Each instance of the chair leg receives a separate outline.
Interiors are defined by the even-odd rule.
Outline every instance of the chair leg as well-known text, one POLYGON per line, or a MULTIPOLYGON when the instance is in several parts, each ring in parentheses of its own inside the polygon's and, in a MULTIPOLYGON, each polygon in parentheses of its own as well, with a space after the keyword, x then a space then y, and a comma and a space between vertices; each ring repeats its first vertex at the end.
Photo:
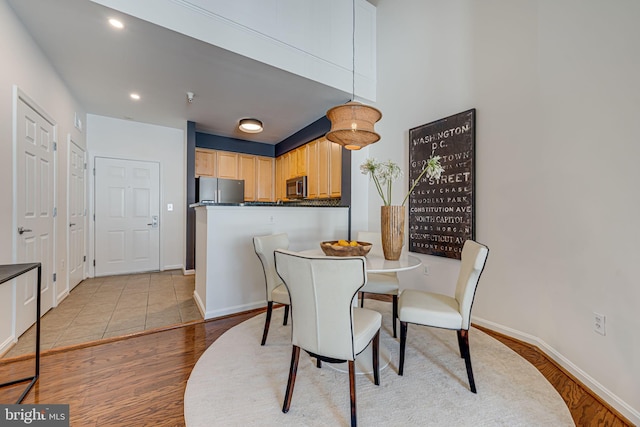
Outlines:
POLYGON ((348 363, 349 374, 350 392, 350 397, 351 419, 351 427, 357 427, 356 406, 356 401, 355 364, 354 360, 349 360, 348 363))
POLYGON ((293 345, 290 369, 284 401, 283 407, 282 409, 283 413, 287 413, 289 410, 291 402, 293 390, 295 382, 297 370, 300 351, 300 347, 293 345))
POLYGON ((266 342, 267 337, 272 313, 273 303, 272 301, 269 301, 267 307, 266 318, 265 323, 261 345, 264 346, 266 342))
POLYGON ((393 331, 393 337, 397 339, 396 329, 396 325, 398 314, 397 316, 398 310, 398 296, 393 294, 392 299, 393 297, 392 306, 392 311, 393 331))
POLYGON ((470 387, 471 392, 476 393, 476 388, 473 375, 472 368, 470 353, 469 349, 468 330, 459 330, 458 333, 459 342, 461 343, 461 352, 465 361, 466 368, 468 376, 470 387))
POLYGON ((459 344, 460 357, 462 358, 466 357, 464 355, 464 346, 463 339, 461 334, 461 330, 458 330, 457 333, 458 344, 459 344))
POLYGON ((362 308, 363 306, 365 294, 364 292, 359 292, 360 298, 360 307, 362 308))
POLYGON ((380 385, 379 374, 379 339, 380 331, 378 330, 372 341, 372 362, 374 374, 374 385, 380 385))
POLYGON ((286 326, 288 321, 289 311, 290 306, 289 305, 285 305, 284 318, 283 325, 286 326))
POLYGON ((406 340, 408 323, 400 321, 400 326, 401 331, 400 346, 400 354, 399 367, 398 374, 402 376, 403 372, 405 353, 406 340))

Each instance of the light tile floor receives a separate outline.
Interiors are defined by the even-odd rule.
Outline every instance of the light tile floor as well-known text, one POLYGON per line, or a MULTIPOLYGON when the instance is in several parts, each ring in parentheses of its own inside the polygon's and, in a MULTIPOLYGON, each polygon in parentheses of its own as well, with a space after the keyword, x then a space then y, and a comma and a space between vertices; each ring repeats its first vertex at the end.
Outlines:
MULTIPOLYGON (((77 285, 61 303, 43 316, 41 322, 41 351, 45 350, 143 331, 160 327, 203 319, 193 299, 195 275, 184 276, 180 270, 162 272, 93 278, 87 279, 77 285)), ((18 342, 4 357, 11 357, 35 352, 35 324, 19 338, 18 342)))

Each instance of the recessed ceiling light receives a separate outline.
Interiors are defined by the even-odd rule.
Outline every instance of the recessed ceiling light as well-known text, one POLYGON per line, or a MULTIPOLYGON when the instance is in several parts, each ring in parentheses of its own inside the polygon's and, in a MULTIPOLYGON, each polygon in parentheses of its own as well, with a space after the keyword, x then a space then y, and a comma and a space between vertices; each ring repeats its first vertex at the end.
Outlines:
POLYGON ((119 20, 114 18, 110 18, 108 21, 112 26, 118 29, 122 29, 124 28, 124 24, 120 21, 119 20))
POLYGON ((239 123, 239 129, 244 132, 249 133, 258 133, 262 131, 263 127, 262 122, 256 119, 246 118, 248 119, 241 119, 239 123))
POLYGON ((140 100, 140 98, 141 98, 139 94, 135 93, 131 93, 130 96, 132 99, 136 100, 140 100))

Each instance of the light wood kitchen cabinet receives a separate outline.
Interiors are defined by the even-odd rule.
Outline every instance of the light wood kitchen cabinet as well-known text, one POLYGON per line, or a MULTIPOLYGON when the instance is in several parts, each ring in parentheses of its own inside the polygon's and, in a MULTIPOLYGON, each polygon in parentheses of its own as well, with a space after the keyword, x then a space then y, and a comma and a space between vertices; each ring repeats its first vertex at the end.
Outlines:
POLYGON ((222 151, 218 151, 216 154, 217 178, 238 179, 238 154, 229 152, 222 151))
POLYGON ((236 179, 244 180, 244 201, 255 201, 257 197, 256 190, 256 156, 240 154, 238 157, 238 178, 236 179))
POLYGON ((307 144, 308 149, 307 150, 308 159, 307 170, 307 197, 310 199, 317 199, 318 197, 318 140, 315 140, 307 144))
POLYGON ((196 148, 195 153, 195 176, 205 176, 214 177, 215 173, 216 151, 205 149, 200 149, 196 148))
POLYGON ((286 180, 291 178, 290 157, 291 157, 290 152, 283 154, 282 157, 282 173, 283 179, 285 182, 285 192, 284 194, 286 198, 286 180))
POLYGON ((285 199, 286 193, 285 187, 286 183, 283 173, 283 168, 284 160, 283 156, 276 157, 275 166, 275 197, 276 201, 283 200, 285 199))
POLYGON ((295 150, 296 166, 296 173, 294 177, 306 176, 308 173, 308 148, 309 144, 304 144, 306 145, 300 147, 295 150))
POLYGON ((331 142, 330 145, 329 177, 329 197, 334 198, 341 197, 341 188, 342 166, 342 146, 336 143, 331 142))
POLYGON ((256 201, 267 202, 274 201, 274 165, 275 163, 273 158, 256 156, 256 167, 257 171, 256 176, 256 188, 257 192, 256 197, 256 201))
POLYGON ((318 198, 329 198, 329 193, 330 155, 331 149, 330 142, 324 137, 318 140, 318 198))

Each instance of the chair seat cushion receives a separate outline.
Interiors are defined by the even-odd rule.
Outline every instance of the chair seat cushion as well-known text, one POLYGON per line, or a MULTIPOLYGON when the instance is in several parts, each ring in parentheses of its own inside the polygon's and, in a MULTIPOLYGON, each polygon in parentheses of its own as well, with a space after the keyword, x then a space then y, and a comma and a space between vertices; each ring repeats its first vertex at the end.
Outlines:
POLYGON ((271 300, 276 303, 285 304, 289 305, 290 301, 289 294, 284 283, 274 288, 271 294, 271 300))
POLYGON ((367 273, 367 284, 359 290, 362 292, 380 294, 398 295, 399 281, 396 274, 372 273, 367 273))
POLYGON ((356 355, 366 348, 381 326, 382 316, 379 312, 363 308, 353 308, 354 336, 354 350, 356 355))
POLYGON ((417 290, 408 289, 403 291, 399 297, 398 308, 398 317, 401 322, 406 322, 449 329, 462 329, 462 317, 459 312, 459 305, 456 299, 445 295, 417 290))

